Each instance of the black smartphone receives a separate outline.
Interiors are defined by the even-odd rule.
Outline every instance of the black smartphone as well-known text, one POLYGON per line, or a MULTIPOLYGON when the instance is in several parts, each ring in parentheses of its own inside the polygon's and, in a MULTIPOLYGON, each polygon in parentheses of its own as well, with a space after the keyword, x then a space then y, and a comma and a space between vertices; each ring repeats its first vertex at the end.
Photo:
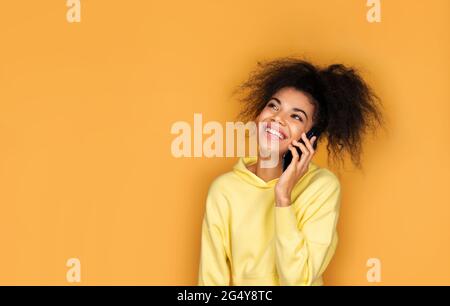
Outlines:
MULTIPOLYGON (((320 132, 316 127, 312 127, 307 133, 306 136, 310 141, 313 136, 316 136, 316 139, 313 144, 313 148, 316 149, 317 145, 318 139, 319 138, 321 133, 320 132)), ((283 173, 287 168, 292 160, 292 153, 289 149, 283 157, 283 173)), ((295 146, 295 148, 300 156, 302 155, 302 151, 299 147, 295 146)), ((305 144, 303 140, 303 139, 298 140, 303 144, 305 144)))

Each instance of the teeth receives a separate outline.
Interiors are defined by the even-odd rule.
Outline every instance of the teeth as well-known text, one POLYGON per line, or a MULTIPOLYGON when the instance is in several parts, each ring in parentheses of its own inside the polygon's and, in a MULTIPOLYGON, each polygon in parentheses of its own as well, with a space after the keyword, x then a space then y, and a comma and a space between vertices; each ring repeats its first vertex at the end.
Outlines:
POLYGON ((283 135, 277 131, 273 129, 269 128, 267 128, 266 131, 267 132, 276 136, 280 138, 280 139, 284 139, 283 135))

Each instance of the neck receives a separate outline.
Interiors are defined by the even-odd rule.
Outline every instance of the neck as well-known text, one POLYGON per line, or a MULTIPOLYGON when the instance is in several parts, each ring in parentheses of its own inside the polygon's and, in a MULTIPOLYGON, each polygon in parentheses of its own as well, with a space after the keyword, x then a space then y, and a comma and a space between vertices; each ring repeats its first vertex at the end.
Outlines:
POLYGON ((281 157, 279 158, 277 166, 276 166, 272 168, 262 167, 262 161, 265 160, 270 160, 270 156, 269 158, 262 158, 259 154, 257 160, 256 164, 249 166, 249 170, 266 182, 270 181, 281 176, 282 172, 282 159, 281 157))

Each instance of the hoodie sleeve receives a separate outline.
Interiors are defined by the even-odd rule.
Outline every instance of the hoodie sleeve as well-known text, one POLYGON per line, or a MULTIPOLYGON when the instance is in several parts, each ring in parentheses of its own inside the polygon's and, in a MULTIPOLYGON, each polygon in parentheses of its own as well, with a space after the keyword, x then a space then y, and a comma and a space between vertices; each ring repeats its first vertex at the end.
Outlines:
POLYGON ((201 249, 199 270, 198 283, 199 286, 228 286, 230 283, 229 245, 228 224, 228 216, 226 199, 215 189, 213 184, 207 195, 205 214, 203 218, 201 234, 201 249))
POLYGON ((275 207, 275 239, 276 265, 281 285, 312 285, 323 273, 335 251, 337 240, 336 226, 339 213, 340 199, 340 181, 332 174, 331 176, 323 176, 312 182, 302 193, 293 204, 287 207, 275 207), (304 212, 300 213, 300 206, 305 207, 304 212))

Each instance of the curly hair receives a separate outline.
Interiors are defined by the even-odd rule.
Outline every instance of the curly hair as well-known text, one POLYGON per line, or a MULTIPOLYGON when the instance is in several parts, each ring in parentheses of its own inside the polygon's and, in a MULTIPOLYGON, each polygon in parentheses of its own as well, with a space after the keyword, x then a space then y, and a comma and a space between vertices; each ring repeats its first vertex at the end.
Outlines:
POLYGON ((313 64, 309 61, 292 57, 287 57, 258 63, 258 67, 250 75, 248 79, 234 90, 233 95, 237 93, 244 93, 243 97, 239 99, 243 106, 238 116, 239 120, 254 121, 259 114, 264 108, 271 97, 279 90, 285 87, 292 87, 304 93, 315 107, 313 118, 313 125, 323 133, 318 140, 319 145, 322 138, 327 138, 327 146, 328 160, 332 159, 334 164, 342 164, 344 160, 344 153, 348 153, 355 166, 361 169, 362 142, 364 134, 369 130, 376 131, 378 125, 383 126, 383 121, 380 99, 363 79, 355 68, 345 66, 341 64, 333 64, 323 68, 313 64))

